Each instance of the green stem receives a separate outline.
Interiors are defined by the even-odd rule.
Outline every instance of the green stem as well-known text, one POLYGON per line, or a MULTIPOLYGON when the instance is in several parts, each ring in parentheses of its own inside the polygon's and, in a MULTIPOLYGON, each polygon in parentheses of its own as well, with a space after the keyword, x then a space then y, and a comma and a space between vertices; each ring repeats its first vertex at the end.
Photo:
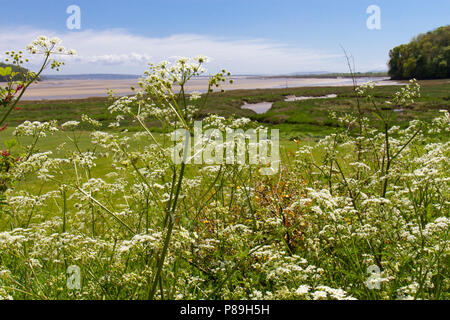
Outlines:
POLYGON ((185 167, 185 163, 183 160, 181 167, 181 169, 176 191, 173 203, 171 210, 166 212, 166 217, 169 223, 168 225, 163 248, 160 258, 158 260, 157 270, 151 286, 149 291, 148 300, 153 300, 157 287, 167 253, 170 240, 172 235, 174 224, 174 216, 176 208, 179 195, 181 190, 181 186, 184 174, 185 167))
POLYGON ((34 76, 32 80, 27 83, 21 91, 20 95, 18 97, 4 115, 0 121, 0 125, 1 127, 11 112, 16 106, 27 89, 39 76, 45 68, 47 64, 48 60, 50 56, 50 53, 47 53, 43 64, 41 68, 38 73, 34 76))
POLYGON ((62 232, 65 233, 66 229, 66 219, 67 203, 66 190, 64 187, 63 192, 63 221, 62 232))

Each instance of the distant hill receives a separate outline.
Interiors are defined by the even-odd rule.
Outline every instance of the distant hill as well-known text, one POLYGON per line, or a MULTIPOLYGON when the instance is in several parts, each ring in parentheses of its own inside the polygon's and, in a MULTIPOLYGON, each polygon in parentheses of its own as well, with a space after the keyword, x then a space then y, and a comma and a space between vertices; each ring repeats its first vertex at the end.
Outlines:
POLYGON ((312 71, 308 72, 299 72, 289 73, 288 76, 297 76, 314 75, 319 75, 328 74, 331 72, 323 71, 312 71))
POLYGON ((137 79, 141 76, 137 75, 115 74, 79 74, 75 75, 45 75, 41 76, 42 80, 111 80, 132 79, 137 79))
MULTIPOLYGON (((269 76, 269 77, 273 77, 280 78, 278 77, 289 78, 348 78, 352 77, 352 74, 348 73, 339 73, 319 72, 315 72, 311 73, 310 72, 306 73, 296 73, 285 75, 273 76, 269 76)), ((354 76, 359 78, 364 77, 386 77, 388 76, 387 72, 359 72, 354 74, 354 76)))
MULTIPOLYGON (((15 72, 19 73, 19 74, 15 76, 13 80, 18 81, 16 80, 21 80, 21 74, 25 74, 30 71, 29 70, 25 68, 20 68, 14 65, 0 62, 0 67, 2 68, 11 67, 12 71, 15 72)), ((4 76, 0 75, 0 82, 6 82, 10 80, 9 76, 4 76)))
POLYGON ((395 47, 390 51, 389 74, 392 79, 396 80, 416 78, 417 79, 429 79, 450 78, 450 25, 433 30, 425 34, 421 34, 414 38, 409 44, 405 44, 395 47))

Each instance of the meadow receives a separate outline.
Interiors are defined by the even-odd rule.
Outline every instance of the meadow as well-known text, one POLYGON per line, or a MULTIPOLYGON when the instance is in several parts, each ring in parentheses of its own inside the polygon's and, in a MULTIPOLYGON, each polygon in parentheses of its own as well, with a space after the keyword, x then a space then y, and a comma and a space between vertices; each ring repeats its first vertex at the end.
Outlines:
MULTIPOLYGON (((191 59, 181 58, 177 62, 151 65, 133 96, 61 101, 21 101, 7 98, 19 93, 28 82, 13 85, 2 96, 4 109, 9 111, 0 135, 3 146, 0 171, 0 299, 308 299, 449 299, 449 293, 449 128, 449 80, 405 82, 404 86, 327 87, 209 92, 230 80, 226 69, 210 77, 207 94, 185 93, 184 88, 189 79, 204 73, 205 56, 191 59), (169 140, 175 127, 193 133, 194 120, 203 120, 204 127, 223 130, 256 129, 261 135, 262 126, 280 130, 280 167, 270 175, 262 174, 268 165, 260 162, 187 164, 186 158, 179 164, 172 159, 173 145, 169 140), (244 102, 253 103, 263 101, 275 102, 265 115, 240 108, 244 102), (321 96, 336 93, 336 98, 285 102, 286 95, 321 96), (173 83, 182 88, 175 92, 173 83)), ((41 49, 47 62, 55 53, 58 40, 40 37, 29 50, 41 49)), ((202 149, 220 153, 222 142, 206 137, 199 142, 202 149)), ((258 141, 258 148, 267 147, 267 141, 258 141)))
MULTIPOLYGON (((296 138, 320 138, 335 131, 338 126, 337 121, 328 117, 331 112, 341 113, 352 112, 356 106, 353 87, 311 87, 276 89, 235 90, 224 92, 215 92, 210 95, 205 105, 202 106, 195 116, 200 119, 212 113, 225 117, 246 117, 272 128, 280 128, 280 133, 285 140, 292 140, 296 138), (257 103, 260 102, 274 102, 273 106, 266 114, 259 115, 250 110, 240 108, 245 103, 257 103), (287 96, 324 96, 337 93, 338 97, 324 100, 309 100, 290 102, 284 101, 287 96)), ((102 123, 106 126, 114 120, 114 115, 109 112, 107 108, 110 104, 110 98, 97 98, 62 100, 22 101, 17 105, 24 111, 11 114, 8 120, 11 126, 15 126, 27 120, 46 121, 53 119, 62 122, 80 118, 80 114, 87 114, 94 119, 102 123)), ((425 80, 419 82, 422 88, 421 95, 415 102, 400 112, 393 113, 393 120, 395 124, 404 127, 408 125, 409 121, 416 119, 430 121, 439 114, 440 109, 449 109, 450 105, 449 99, 450 80, 425 80)), ((399 89, 395 86, 376 86, 374 90, 374 97, 377 103, 383 103, 399 89)), ((373 118, 371 104, 362 100, 362 108, 366 115, 373 118)), ((152 131, 158 132, 161 126, 159 121, 155 120, 148 123, 152 131)), ((135 123, 125 121, 124 124, 130 132, 136 130, 140 127, 135 123)), ((194 106, 199 106, 200 102, 193 102, 194 106)))

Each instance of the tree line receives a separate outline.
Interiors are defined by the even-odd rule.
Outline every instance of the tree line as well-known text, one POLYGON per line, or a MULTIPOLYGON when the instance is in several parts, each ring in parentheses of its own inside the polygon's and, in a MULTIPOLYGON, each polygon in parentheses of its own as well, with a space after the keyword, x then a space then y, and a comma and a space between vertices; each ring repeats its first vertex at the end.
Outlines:
POLYGON ((450 78, 450 24, 436 29, 425 34, 421 34, 416 37, 408 44, 403 44, 392 49, 389 54, 390 58, 389 65, 389 74, 391 78, 396 80, 417 78, 415 79, 431 79, 450 78))

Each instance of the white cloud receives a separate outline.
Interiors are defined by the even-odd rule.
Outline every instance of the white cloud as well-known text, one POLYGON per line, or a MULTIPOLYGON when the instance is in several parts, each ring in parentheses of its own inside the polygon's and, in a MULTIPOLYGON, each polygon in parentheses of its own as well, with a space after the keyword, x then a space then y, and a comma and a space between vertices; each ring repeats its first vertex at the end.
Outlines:
POLYGON ((125 65, 140 66, 144 65, 151 60, 151 56, 143 54, 133 53, 127 54, 110 54, 87 56, 75 56, 73 59, 74 62, 85 64, 102 65, 125 65))
POLYGON ((78 52, 78 56, 67 61, 67 65, 63 69, 63 73, 117 73, 140 74, 145 70, 147 62, 158 62, 174 56, 194 56, 201 54, 213 58, 207 68, 213 72, 223 67, 235 74, 277 74, 304 71, 315 71, 319 70, 334 71, 345 71, 345 64, 339 49, 331 53, 297 47, 264 39, 234 39, 214 37, 192 34, 179 34, 160 38, 156 38, 134 35, 122 29, 106 30, 102 31, 86 30, 79 32, 57 32, 46 30, 37 30, 23 27, 18 29, 0 30, 0 52, 23 48, 36 37, 42 34, 51 37, 56 36, 62 39, 65 46, 78 52))

